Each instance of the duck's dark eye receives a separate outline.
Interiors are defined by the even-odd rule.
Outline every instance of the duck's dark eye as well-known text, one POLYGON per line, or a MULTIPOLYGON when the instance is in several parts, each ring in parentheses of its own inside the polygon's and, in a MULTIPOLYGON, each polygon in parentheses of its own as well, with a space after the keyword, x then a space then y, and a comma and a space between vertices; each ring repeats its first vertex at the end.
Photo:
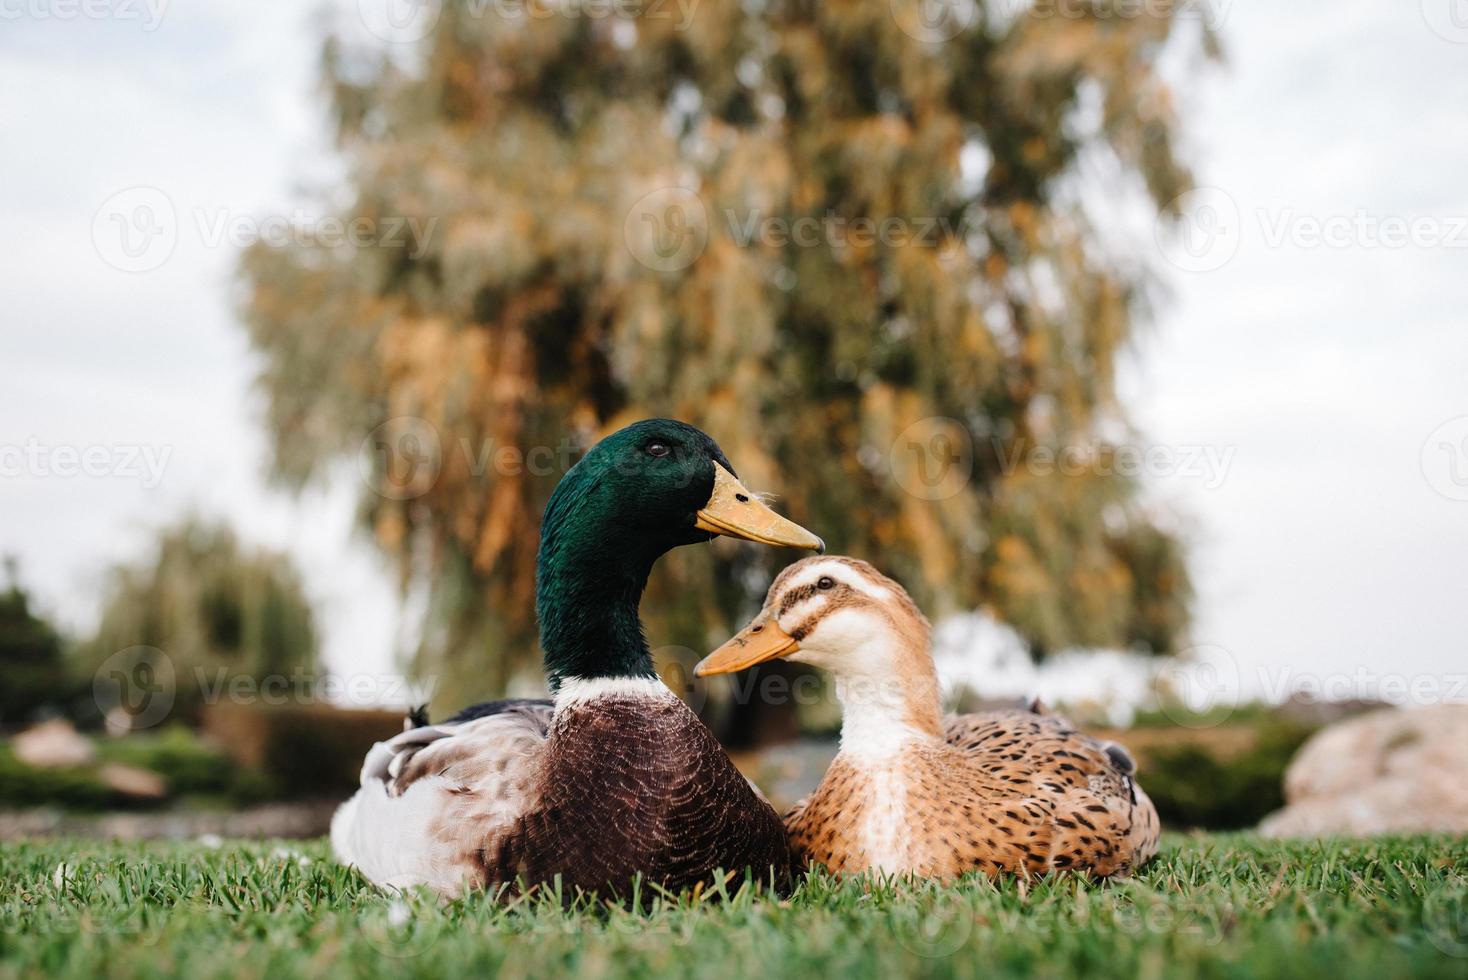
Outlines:
POLYGON ((818 580, 817 585, 818 589, 827 590, 834 588, 835 582, 830 576, 823 576, 818 580))
POLYGON ((646 446, 646 451, 651 457, 660 458, 668 456, 671 452, 671 448, 666 443, 660 442, 652 442, 646 446))

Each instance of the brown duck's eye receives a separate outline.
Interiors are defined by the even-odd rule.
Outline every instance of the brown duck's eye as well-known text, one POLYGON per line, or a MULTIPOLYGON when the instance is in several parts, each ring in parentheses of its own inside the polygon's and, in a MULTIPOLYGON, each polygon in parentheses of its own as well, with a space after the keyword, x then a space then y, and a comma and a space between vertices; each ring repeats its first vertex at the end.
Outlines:
POLYGON ((817 583, 817 587, 822 590, 828 590, 834 588, 835 582, 830 576, 822 576, 817 583))
POLYGON ((654 442, 649 444, 646 448, 647 453, 651 456, 658 458, 666 457, 671 453, 671 449, 666 443, 660 442, 654 442))

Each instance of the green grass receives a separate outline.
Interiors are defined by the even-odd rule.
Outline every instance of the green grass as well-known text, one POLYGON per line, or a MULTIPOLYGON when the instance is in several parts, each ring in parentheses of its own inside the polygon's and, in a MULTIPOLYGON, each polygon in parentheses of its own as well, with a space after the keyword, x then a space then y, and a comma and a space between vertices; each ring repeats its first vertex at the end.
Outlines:
POLYGON ((992 883, 980 878, 947 888, 923 883, 868 883, 813 876, 786 900, 735 887, 655 902, 648 912, 588 907, 565 911, 550 899, 498 904, 480 896, 444 905, 420 895, 398 898, 378 893, 354 873, 332 864, 324 844, 122 845, 61 841, 0 845, 0 976, 320 977, 330 975, 481 977, 668 975, 777 978, 1018 977, 1328 976, 1331 980, 1408 975, 1468 978, 1468 839, 1418 838, 1286 844, 1236 836, 1171 838, 1158 860, 1129 882, 1093 883, 1072 877, 992 883))

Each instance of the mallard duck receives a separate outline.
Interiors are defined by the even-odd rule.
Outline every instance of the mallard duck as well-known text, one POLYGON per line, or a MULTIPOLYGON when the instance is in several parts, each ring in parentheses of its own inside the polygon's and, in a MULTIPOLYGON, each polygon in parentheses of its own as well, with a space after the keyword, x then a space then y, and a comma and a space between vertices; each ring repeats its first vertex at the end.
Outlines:
POLYGON ((943 718, 928 623, 904 589, 864 561, 840 556, 805 559, 785 569, 771 586, 761 612, 746 628, 696 666, 702 676, 737 671, 778 656, 832 673, 844 714, 839 752, 816 790, 787 814, 784 820, 798 860, 839 872, 908 873, 947 880, 968 871, 1040 873, 1055 869, 1086 870, 1098 876, 1123 875, 1155 854, 1159 827, 1155 808, 1135 781, 1135 765, 1122 747, 1083 735, 1058 716, 1018 709, 943 718))
POLYGON ((470 888, 560 881, 565 893, 625 894, 635 876, 672 890, 694 885, 719 868, 783 877, 791 863, 779 816, 731 763, 710 731, 657 677, 638 615, 639 601, 654 561, 672 548, 726 535, 781 546, 822 550, 820 539, 772 511, 738 481, 732 466, 712 439, 688 424, 662 419, 638 422, 603 439, 561 479, 544 512, 537 568, 537 614, 551 699, 481 703, 435 725, 418 716, 403 733, 370 749, 357 792, 335 815, 330 833, 335 854, 379 885, 400 888, 424 884, 450 897, 470 888))

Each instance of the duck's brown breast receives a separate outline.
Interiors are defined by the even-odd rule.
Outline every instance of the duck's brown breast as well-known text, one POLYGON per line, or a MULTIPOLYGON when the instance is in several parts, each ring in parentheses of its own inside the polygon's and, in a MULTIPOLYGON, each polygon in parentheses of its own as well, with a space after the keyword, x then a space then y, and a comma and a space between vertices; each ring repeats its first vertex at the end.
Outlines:
POLYGON ((604 697, 558 712, 538 776, 539 800, 497 847, 486 850, 484 871, 487 882, 549 882, 559 875, 564 888, 625 895, 635 875, 674 891, 709 879, 715 868, 741 872, 748 867, 761 879, 788 877, 791 860, 779 817, 738 772, 711 733, 684 704, 670 693, 665 697, 604 697))

